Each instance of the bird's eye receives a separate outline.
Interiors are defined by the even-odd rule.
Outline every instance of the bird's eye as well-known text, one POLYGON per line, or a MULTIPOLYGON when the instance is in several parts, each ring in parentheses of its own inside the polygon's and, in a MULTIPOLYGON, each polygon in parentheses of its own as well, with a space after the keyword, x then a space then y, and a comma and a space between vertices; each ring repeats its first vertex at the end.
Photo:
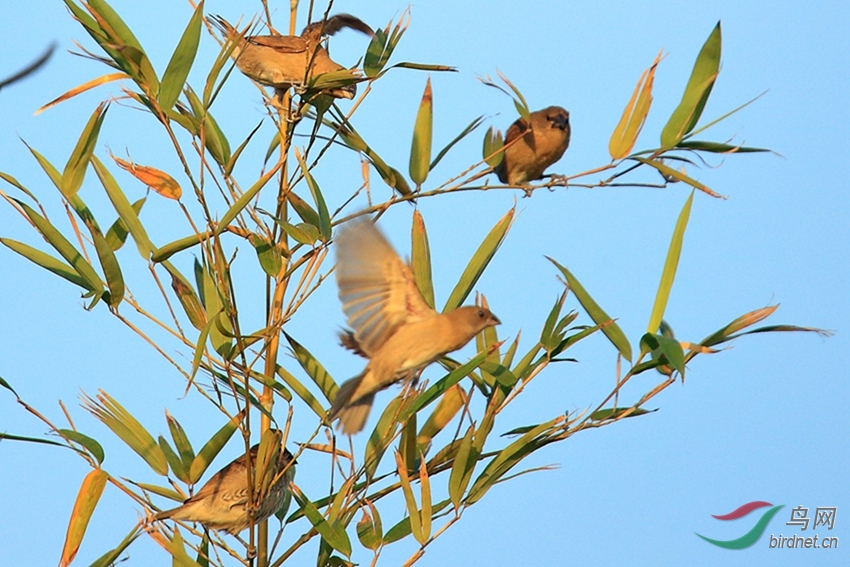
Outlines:
POLYGON ((485 318, 485 314, 483 310, 479 309, 478 312, 479 319, 480 318, 485 318))

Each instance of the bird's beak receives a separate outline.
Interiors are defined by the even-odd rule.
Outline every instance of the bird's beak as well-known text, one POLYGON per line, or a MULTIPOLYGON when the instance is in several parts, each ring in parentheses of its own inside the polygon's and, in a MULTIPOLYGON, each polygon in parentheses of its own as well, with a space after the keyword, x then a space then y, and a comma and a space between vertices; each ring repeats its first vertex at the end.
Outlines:
POLYGON ((497 325, 501 324, 501 321, 495 315, 491 314, 490 320, 493 325, 497 325))

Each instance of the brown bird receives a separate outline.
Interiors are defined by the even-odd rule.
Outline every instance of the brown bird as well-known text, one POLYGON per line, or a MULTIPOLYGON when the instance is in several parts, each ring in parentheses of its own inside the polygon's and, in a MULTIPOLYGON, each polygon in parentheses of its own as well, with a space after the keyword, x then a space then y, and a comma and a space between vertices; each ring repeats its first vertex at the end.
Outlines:
POLYGON ((343 310, 353 331, 341 333, 343 345, 368 358, 369 362, 362 373, 342 384, 333 402, 329 418, 339 418, 341 431, 350 435, 362 430, 377 392, 400 380, 412 378, 419 371, 446 354, 464 346, 477 334, 486 328, 501 323, 488 309, 475 306, 461 307, 445 314, 438 313, 426 303, 414 280, 412 270, 397 254, 378 229, 370 222, 360 221, 343 230, 337 238, 337 258, 336 273, 343 310))
MULTIPOLYGON (((237 535, 250 526, 267 518, 281 508, 288 488, 295 471, 293 456, 288 450, 278 444, 278 449, 272 460, 273 466, 266 471, 258 471, 256 467, 259 444, 252 446, 250 451, 253 475, 258 486, 264 483, 256 481, 266 478, 268 488, 265 495, 258 495, 259 502, 253 510, 249 512, 250 491, 246 466, 246 457, 244 453, 212 476, 202 488, 179 507, 156 514, 153 520, 162 520, 169 519, 200 523, 208 528, 226 531, 233 535, 237 535)), ((276 432, 279 439, 281 432, 276 432)))
POLYGON ((540 179, 548 167, 555 163, 562 157, 569 145, 571 131, 569 120, 569 112, 557 105, 530 113, 530 128, 529 121, 521 117, 512 124, 506 133, 505 146, 522 135, 522 140, 510 146, 504 151, 502 161, 494 170, 501 182, 510 185, 526 185, 529 181, 540 179))
MULTIPOLYGON (((313 78, 321 74, 342 71, 346 68, 332 60, 322 44, 322 37, 332 35, 346 27, 373 36, 374 32, 366 23, 348 14, 337 14, 324 21, 314 22, 305 27, 300 36, 261 35, 247 36, 237 30, 220 16, 210 16, 209 21, 217 27, 228 41, 238 42, 232 53, 241 72, 258 83, 274 87, 279 99, 289 87, 303 87, 313 78)), ((336 88, 331 88, 324 91, 334 97, 352 99, 356 92, 356 84, 351 84, 336 88)))

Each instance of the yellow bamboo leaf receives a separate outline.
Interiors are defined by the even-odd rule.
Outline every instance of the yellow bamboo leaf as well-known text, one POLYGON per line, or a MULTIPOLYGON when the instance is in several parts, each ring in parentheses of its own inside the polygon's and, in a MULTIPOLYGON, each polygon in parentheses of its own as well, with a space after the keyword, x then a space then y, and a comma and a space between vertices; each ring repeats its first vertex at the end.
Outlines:
POLYGON ((652 101, 652 93, 655 71, 662 58, 662 52, 659 52, 650 68, 643 72, 617 126, 612 133, 609 143, 609 152, 613 160, 623 159, 630 153, 643 126, 652 101))
POLYGON ((125 73, 119 72, 104 75, 82 84, 70 90, 39 108, 35 113, 35 116, 46 110, 60 103, 86 91, 106 83, 127 78, 131 78, 125 73))
POLYGON ((60 562, 60 567, 65 567, 71 563, 76 555, 86 530, 87 526, 102 493, 108 476, 106 472, 101 469, 95 469, 88 474, 83 481, 72 511, 60 562))
POLYGON ((110 157, 115 161, 118 166, 127 171, 143 183, 162 196, 170 199, 179 200, 182 195, 182 190, 178 182, 168 174, 158 169, 148 166, 144 166, 129 162, 110 154, 110 157))

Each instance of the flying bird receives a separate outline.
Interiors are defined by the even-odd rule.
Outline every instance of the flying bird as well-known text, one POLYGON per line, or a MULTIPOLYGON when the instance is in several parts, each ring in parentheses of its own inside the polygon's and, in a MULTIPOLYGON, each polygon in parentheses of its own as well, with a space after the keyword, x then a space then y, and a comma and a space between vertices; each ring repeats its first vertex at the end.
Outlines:
MULTIPOLYGON (((237 535, 250 526, 267 518, 280 509, 295 471, 293 455, 279 443, 271 467, 266 471, 258 471, 256 467, 259 444, 250 448, 251 461, 254 478, 265 474, 268 481, 268 488, 265 494, 256 495, 259 499, 253 510, 249 510, 249 501, 251 489, 248 485, 246 458, 244 453, 212 476, 202 488, 179 507, 161 512, 154 516, 154 520, 170 519, 191 522, 198 522, 211 529, 223 530, 233 535, 237 535)), ((280 431, 274 433, 280 438, 280 431)))
POLYGON ((340 334, 342 345, 370 359, 362 373, 342 384, 333 401, 329 416, 340 421, 339 427, 346 434, 355 434, 363 429, 376 393, 396 382, 414 377, 416 373, 444 355, 461 348, 485 328, 499 324, 499 319, 485 307, 465 306, 441 315, 427 304, 417 286, 411 269, 398 255, 382 234, 370 221, 360 221, 344 229, 336 239, 337 253, 336 274, 343 311, 352 330, 340 334))
POLYGON ((571 130, 568 111, 558 106, 551 106, 544 109, 532 112, 529 121, 521 117, 512 124, 506 133, 505 145, 520 137, 523 139, 506 148, 501 162, 494 170, 501 182, 510 185, 526 185, 533 180, 540 179, 548 167, 559 161, 569 146, 571 130))
MULTIPOLYGON (((305 27, 300 36, 263 35, 247 36, 236 29, 220 16, 210 16, 209 21, 218 28, 227 40, 237 42, 232 54, 241 72, 258 83, 275 88, 278 100, 289 87, 301 87, 307 84, 312 78, 321 74, 342 71, 346 68, 332 60, 322 43, 323 37, 333 35, 346 27, 373 36, 375 31, 358 18, 348 14, 337 14, 323 21, 314 22, 305 27)), ((351 84, 340 87, 327 89, 326 93, 334 97, 352 99, 356 92, 356 84, 351 84)))

